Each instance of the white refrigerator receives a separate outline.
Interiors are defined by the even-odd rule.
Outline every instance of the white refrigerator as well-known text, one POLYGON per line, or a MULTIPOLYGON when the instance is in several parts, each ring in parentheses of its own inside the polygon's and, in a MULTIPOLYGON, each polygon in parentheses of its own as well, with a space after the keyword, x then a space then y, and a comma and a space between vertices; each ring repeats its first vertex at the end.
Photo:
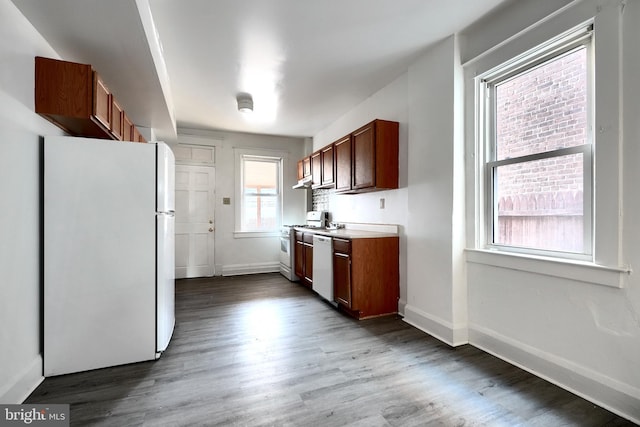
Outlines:
POLYGON ((44 143, 44 213, 43 239, 44 250, 44 376, 52 376, 141 361, 157 359, 168 346, 175 324, 175 298, 174 193, 175 159, 169 147, 163 143, 137 143, 67 137, 46 137, 44 143))

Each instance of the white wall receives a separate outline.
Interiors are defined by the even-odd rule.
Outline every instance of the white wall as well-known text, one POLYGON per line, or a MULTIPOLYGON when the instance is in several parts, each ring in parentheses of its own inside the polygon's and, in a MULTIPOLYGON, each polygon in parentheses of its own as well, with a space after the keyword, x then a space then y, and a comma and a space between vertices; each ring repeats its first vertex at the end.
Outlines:
POLYGON ((409 69, 409 160, 408 295, 405 317, 406 321, 452 345, 466 343, 466 283, 462 273, 464 267, 462 263, 464 219, 463 212, 464 179, 460 179, 464 171, 464 163, 461 154, 464 142, 456 128, 461 119, 460 104, 456 100, 461 72, 457 54, 457 38, 452 36, 433 47, 409 69))
POLYGON ((408 107, 407 102, 408 76, 406 72, 395 80, 313 137, 313 150, 319 149, 354 131, 375 119, 381 119, 399 122, 399 189, 353 195, 330 195, 328 209, 332 215, 332 220, 336 222, 389 224, 400 225, 400 311, 403 311, 407 294, 407 232, 408 220, 407 209, 408 187, 408 107), (380 198, 385 198, 385 209, 380 209, 380 198))
MULTIPOLYGON (((523 0, 486 17, 460 35, 448 38, 433 46, 403 75, 314 137, 313 149, 318 149, 377 117, 401 122, 401 190, 350 196, 331 196, 329 205, 336 221, 397 223, 402 225, 401 264, 401 300, 407 321, 451 344, 469 342, 637 422, 640 418, 640 280, 622 274, 623 289, 591 283, 593 276, 615 285, 620 275, 616 270, 598 271, 544 265, 545 270, 523 271, 503 259, 490 265, 476 260, 465 262, 465 247, 475 248, 476 238, 473 102, 467 91, 474 86, 468 62, 464 73, 461 61, 483 60, 497 50, 507 58, 518 51, 508 42, 531 33, 534 45, 556 35, 550 28, 568 29, 600 13, 613 17, 625 3, 622 28, 624 54, 618 57, 617 41, 604 49, 616 64, 621 61, 623 82, 619 91, 598 98, 622 96, 621 156, 624 160, 620 195, 624 214, 621 230, 615 235, 621 235, 619 265, 640 263, 640 198, 634 185, 640 178, 636 163, 640 155, 640 86, 636 80, 640 63, 640 27, 640 2, 586 0, 577 2, 559 1, 552 5, 531 0, 523 0), (387 198, 387 211, 380 212, 377 200, 387 198), (551 275, 550 270, 561 271, 557 278, 551 275), (527 28, 540 20, 543 24, 527 28)), ((615 67, 600 66, 597 71, 599 79, 618 80, 615 67)), ((615 250, 599 255, 600 260, 616 260, 619 253, 615 250)), ((619 223, 617 218, 610 218, 608 226, 619 223)), ((600 196, 616 198, 616 192, 600 196)))
POLYGON ((9 0, 0 0, 0 54, 1 62, 0 83, 0 193, 1 197, 0 246, 0 403, 21 403, 42 379, 41 332, 41 236, 41 135, 57 135, 63 132, 34 113, 34 56, 39 55, 53 57, 58 57, 9 0))
POLYGON ((263 150, 265 154, 277 151, 286 153, 283 166, 283 224, 299 224, 303 222, 307 206, 307 191, 290 189, 297 181, 297 161, 305 155, 305 138, 297 138, 261 135, 226 132, 217 132, 180 128, 178 132, 178 142, 192 143, 194 139, 183 136, 198 137, 198 144, 215 145, 215 172, 216 178, 215 199, 215 275, 224 275, 245 274, 279 270, 279 234, 266 237, 238 237, 234 235, 235 227, 235 210, 237 206, 235 182, 235 163, 234 149, 250 149, 263 150), (223 197, 231 197, 231 205, 222 204, 223 197))
POLYGON ((523 270, 517 259, 469 252, 468 256, 469 342, 637 422, 640 417, 640 280, 633 271, 630 275, 616 273, 617 266, 640 264, 640 195, 637 190, 640 135, 640 84, 638 78, 640 63, 638 48, 640 41, 640 2, 584 0, 540 22, 528 10, 539 1, 516 2, 509 10, 483 20, 483 26, 470 29, 464 36, 469 41, 485 38, 493 39, 492 46, 506 42, 486 52, 477 47, 483 43, 471 42, 463 55, 469 62, 466 66, 467 103, 468 195, 468 247, 474 248, 478 224, 473 207, 476 199, 475 187, 473 117, 473 76, 530 47, 595 17, 596 79, 613 89, 596 93, 597 142, 607 156, 621 148, 622 170, 595 170, 598 182, 609 181, 614 191, 596 193, 597 205, 607 196, 606 207, 612 209, 596 218, 596 224, 603 225, 596 233, 596 260, 608 263, 605 273, 613 277, 610 287, 597 283, 593 268, 563 265, 554 273, 558 263, 541 263, 539 268, 523 270), (601 251, 603 239, 620 239, 619 244, 607 246, 605 253, 601 251), (597 234, 608 226, 607 235, 597 234), (622 104, 622 115, 614 114, 622 104), (622 281, 622 289, 613 286, 622 281), (578 273, 573 278, 570 270, 578 273))

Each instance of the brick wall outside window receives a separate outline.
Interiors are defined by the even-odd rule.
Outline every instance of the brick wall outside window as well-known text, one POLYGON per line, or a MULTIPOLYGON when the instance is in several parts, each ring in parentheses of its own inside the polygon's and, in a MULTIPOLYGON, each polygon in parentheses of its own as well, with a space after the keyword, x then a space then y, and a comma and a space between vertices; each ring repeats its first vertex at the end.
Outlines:
MULTIPOLYGON (((582 145, 587 142, 587 50, 583 48, 496 85, 496 159, 499 160, 582 145)), ((583 158, 582 153, 504 166, 497 168, 498 225, 494 238, 496 243, 556 250, 582 251, 583 179, 583 158)))

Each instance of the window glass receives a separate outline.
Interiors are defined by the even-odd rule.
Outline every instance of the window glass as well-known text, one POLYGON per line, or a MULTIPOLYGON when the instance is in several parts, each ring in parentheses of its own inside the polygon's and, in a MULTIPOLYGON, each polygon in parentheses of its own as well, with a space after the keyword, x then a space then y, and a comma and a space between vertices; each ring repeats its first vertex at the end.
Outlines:
POLYGON ((496 144, 497 152, 496 159, 500 160, 549 151, 586 144, 587 106, 587 63, 586 48, 583 46, 574 51, 546 62, 539 66, 525 71, 508 80, 495 85, 496 144))
POLYGON ((552 54, 543 51, 534 52, 517 67, 498 69, 484 81, 489 100, 484 119, 490 136, 487 140, 488 155, 486 165, 487 180, 489 187, 486 193, 489 216, 488 244, 506 249, 531 250, 537 253, 571 253, 580 256, 591 254, 592 231, 591 227, 593 203, 592 192, 592 152, 589 132, 590 108, 590 70, 589 61, 590 37, 581 36, 579 40, 569 40, 552 54))
POLYGON ((279 227, 280 205, 281 205, 279 184, 280 180, 280 159, 254 156, 243 156, 242 161, 242 188, 241 227, 242 231, 273 231, 279 227))
POLYGON ((494 229, 494 244, 558 251, 582 252, 584 245, 583 231, 584 223, 583 168, 584 157, 582 153, 560 156, 496 167, 495 172, 497 212, 496 225, 494 229))

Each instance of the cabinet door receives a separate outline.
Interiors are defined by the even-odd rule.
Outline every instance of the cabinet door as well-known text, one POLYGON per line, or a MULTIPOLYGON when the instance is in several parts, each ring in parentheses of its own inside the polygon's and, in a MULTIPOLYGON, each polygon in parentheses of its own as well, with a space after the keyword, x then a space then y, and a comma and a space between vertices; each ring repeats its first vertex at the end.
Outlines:
POLYGON ((375 167, 376 163, 375 152, 375 133, 373 123, 360 129, 353 134, 353 189, 359 189, 373 187, 376 185, 375 167))
POLYGON ((321 152, 316 152, 311 155, 311 166, 312 182, 312 186, 320 186, 322 182, 321 164, 321 152))
POLYGON ((309 157, 307 157, 302 160, 303 164, 303 175, 304 177, 311 176, 311 158, 309 157))
POLYGON ((321 152, 322 174, 322 187, 334 185, 334 147, 335 146, 331 145, 324 148, 321 152))
POLYGON ((123 119, 124 111, 112 96, 111 98, 112 100, 111 129, 110 127, 112 133, 117 140, 125 140, 124 136, 123 119))
POLYGON ((304 177, 304 171, 303 160, 301 160, 297 162, 297 179, 300 180, 304 177))
POLYGON ((348 136, 334 143, 335 157, 335 164, 336 168, 335 173, 336 191, 346 191, 351 190, 351 168, 352 170, 351 161, 352 157, 351 148, 351 140, 350 136, 348 136))
POLYGON ((134 141, 133 138, 133 124, 127 115, 123 111, 123 118, 122 122, 123 131, 122 140, 125 141, 134 141))
POLYGON ((295 241, 294 254, 294 261, 295 265, 294 269, 295 273, 301 280, 304 276, 304 246, 303 242, 299 241, 295 241))
POLYGON ((313 245, 304 244, 304 249, 305 253, 304 258, 304 277, 310 285, 313 280, 313 245))
POLYGON ((349 254, 338 253, 334 253, 333 258, 334 286, 334 298, 335 302, 340 303, 351 309, 351 260, 349 254))
POLYGON ((108 89, 102 81, 97 73, 94 72, 94 96, 93 113, 94 117, 108 129, 111 129, 111 95, 108 89))

